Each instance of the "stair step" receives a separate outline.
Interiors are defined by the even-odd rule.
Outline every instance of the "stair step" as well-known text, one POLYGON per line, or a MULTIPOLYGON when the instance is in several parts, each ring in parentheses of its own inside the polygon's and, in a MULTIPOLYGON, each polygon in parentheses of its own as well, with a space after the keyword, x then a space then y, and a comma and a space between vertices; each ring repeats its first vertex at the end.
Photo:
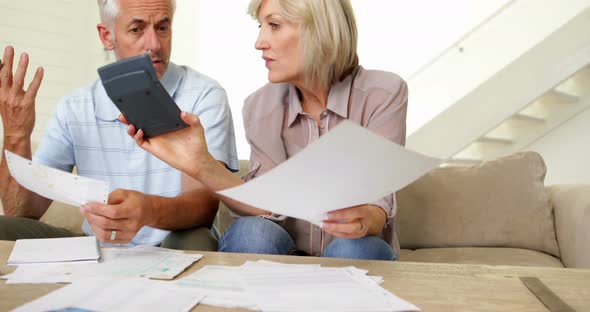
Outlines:
POLYGON ((513 139, 495 137, 485 136, 478 138, 477 142, 484 143, 491 143, 509 145, 514 143, 513 139))
POLYGON ((448 159, 444 161, 443 166, 448 166, 459 165, 463 166, 478 165, 480 164, 484 161, 480 159, 464 158, 457 158, 453 157, 448 159))
POLYGON ((560 102, 565 103, 575 103, 579 101, 580 97, 574 94, 566 92, 567 91, 562 91, 555 89, 552 90, 547 93, 558 99, 560 99, 560 102))
POLYGON ((571 77, 566 80, 556 87, 554 89, 561 92, 572 95, 581 97, 586 96, 590 94, 590 65, 587 65, 576 73, 571 77))
POLYGON ((534 123, 541 124, 546 122, 546 119, 534 116, 524 114, 520 113, 515 113, 511 118, 513 119, 530 122, 534 123))

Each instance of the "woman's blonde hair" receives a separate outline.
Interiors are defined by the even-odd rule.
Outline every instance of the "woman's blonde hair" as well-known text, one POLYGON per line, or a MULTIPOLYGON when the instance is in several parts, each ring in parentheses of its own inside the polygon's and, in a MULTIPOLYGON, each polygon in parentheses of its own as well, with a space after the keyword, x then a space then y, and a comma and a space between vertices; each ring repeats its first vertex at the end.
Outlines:
MULTIPOLYGON (((357 46, 357 29, 353 10, 349 0, 268 0, 277 2, 281 14, 288 20, 299 23, 301 35, 301 50, 303 54, 303 79, 312 85, 326 88, 343 79, 355 70, 358 65, 357 46)), ((262 0, 251 0, 247 13, 257 20, 262 0)))

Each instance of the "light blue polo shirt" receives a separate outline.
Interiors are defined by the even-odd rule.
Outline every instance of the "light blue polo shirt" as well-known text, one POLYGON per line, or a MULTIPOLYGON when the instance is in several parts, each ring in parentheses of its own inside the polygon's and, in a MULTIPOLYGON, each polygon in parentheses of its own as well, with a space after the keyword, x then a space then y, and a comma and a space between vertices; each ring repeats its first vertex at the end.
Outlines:
MULTIPOLYGON (((33 159, 37 162, 51 167, 70 172, 76 167, 79 175, 109 182, 111 191, 120 188, 166 197, 172 197, 181 193, 181 172, 173 168, 137 146, 131 137, 126 133, 128 127, 117 120, 119 111, 107 95, 101 81, 98 79, 88 86, 80 89, 62 99, 57 106, 55 114, 50 121, 33 159)), ((204 127, 209 151, 216 159, 223 162, 232 170, 239 170, 232 117, 225 90, 215 81, 186 66, 179 66, 171 62, 161 82, 183 112, 191 112, 198 115, 204 127)), ((159 245, 170 231, 147 227, 142 228, 128 246, 143 244, 159 245)), ((86 234, 92 235, 92 231, 86 219, 82 228, 86 234)))

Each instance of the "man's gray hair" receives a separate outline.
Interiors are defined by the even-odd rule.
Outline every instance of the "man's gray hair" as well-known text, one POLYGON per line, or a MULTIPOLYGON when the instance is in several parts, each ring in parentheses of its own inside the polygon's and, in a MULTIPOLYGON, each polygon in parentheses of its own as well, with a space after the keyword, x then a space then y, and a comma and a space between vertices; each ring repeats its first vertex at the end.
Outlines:
MULTIPOLYGON (((120 12, 119 0, 97 0, 97 4, 98 3, 101 20, 104 23, 110 28, 113 29, 115 21, 120 12)), ((176 7, 176 0, 170 0, 170 4, 172 13, 174 15, 176 7)))

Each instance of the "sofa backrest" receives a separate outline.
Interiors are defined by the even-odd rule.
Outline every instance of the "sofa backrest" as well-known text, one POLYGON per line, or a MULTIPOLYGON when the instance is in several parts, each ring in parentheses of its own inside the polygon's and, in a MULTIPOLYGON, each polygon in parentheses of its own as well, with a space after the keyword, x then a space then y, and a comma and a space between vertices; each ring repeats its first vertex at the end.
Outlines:
POLYGON ((559 250, 556 238, 552 206, 544 182, 546 167, 541 155, 533 152, 524 152, 486 162, 480 165, 467 167, 445 167, 437 168, 401 190, 397 194, 398 211, 397 228, 401 247, 411 249, 445 247, 509 247, 529 249, 547 253, 559 257, 559 250))

